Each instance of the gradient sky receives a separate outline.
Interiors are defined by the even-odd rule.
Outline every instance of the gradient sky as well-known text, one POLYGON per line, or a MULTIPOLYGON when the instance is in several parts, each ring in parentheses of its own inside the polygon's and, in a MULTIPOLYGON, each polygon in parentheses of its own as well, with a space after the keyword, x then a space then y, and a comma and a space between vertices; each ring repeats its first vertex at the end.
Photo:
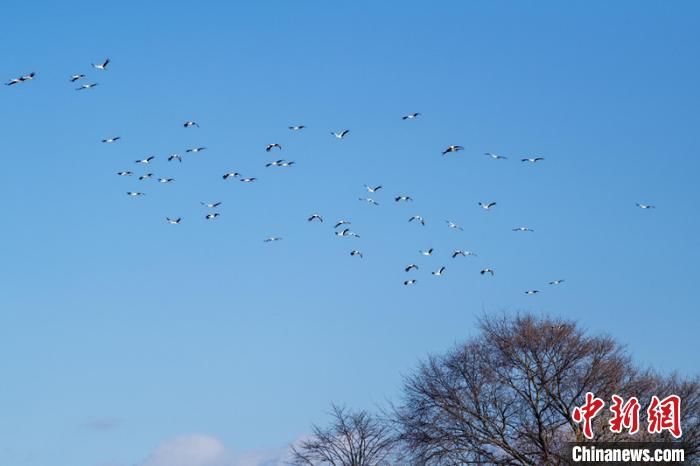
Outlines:
POLYGON ((92 2, 78 4, 30 0, 3 5, 0 77, 7 80, 35 70, 36 80, 0 89, 2 227, 0 237, 0 464, 43 466, 160 466, 182 444, 209 447, 215 460, 169 463, 174 466, 263 464, 251 452, 273 452, 309 431, 310 422, 323 422, 330 401, 368 409, 397 398, 401 382, 421 358, 474 335, 476 319, 485 312, 535 311, 575 319, 593 333, 609 333, 628 347, 638 364, 666 372, 697 373, 699 311, 694 291, 698 281, 700 72, 700 5, 695 2, 248 2, 92 2), (171 186, 117 177, 119 169, 177 178, 171 186), (336 238, 331 223, 347 217, 362 238, 336 238), (200 145, 209 149, 178 164, 165 162, 166 155, 200 145), (67 77, 84 71, 99 87, 78 93, 67 77), (223 201, 220 219, 207 223, 200 201, 223 201), (366 184, 382 184, 377 208, 360 202, 366 184), (260 179, 255 184, 222 181, 221 174, 234 170, 260 179), (289 169, 264 168, 275 157, 297 162, 289 169), (450 259, 453 247, 474 250, 479 257, 450 259), (111 57, 108 72, 93 70, 89 64, 111 57), (466 150, 442 158, 440 151, 452 143, 466 150), (406 223, 414 213, 426 217, 427 227, 406 223), (313 211, 325 215, 324 225, 305 222, 313 211), (151 167, 136 166, 134 159, 156 155, 151 167), (538 165, 522 164, 521 156, 545 156, 538 165), (263 148, 271 141, 284 148, 270 157, 263 148), (393 203, 396 194, 411 194, 412 204, 393 203), (485 213, 478 201, 497 201, 497 208, 485 213), (447 218, 465 227, 463 233, 446 228, 447 218), (164 217, 183 216, 180 226, 167 225, 164 217), (497 271, 492 279, 477 272, 487 265, 497 271), (521 224, 537 230, 533 234, 510 231, 521 224), (400 120, 409 111, 423 113, 416 121, 400 120), (342 142, 328 132, 351 129, 342 142), (121 135, 117 144, 100 144, 101 138, 121 135), (146 191, 145 198, 128 198, 127 190, 146 191), (410 261, 421 265, 419 272, 403 273, 410 261), (401 285, 410 274, 419 280, 413 288, 401 285), (508 156, 506 161, 490 160, 485 151, 508 156), (655 210, 638 210, 637 201, 657 205, 655 210), (428 259, 417 252, 430 246, 437 251, 428 259), (183 129, 187 119, 199 121, 201 128, 183 129), (262 243, 268 235, 283 236, 283 242, 262 243), (364 251, 364 260, 348 255, 354 248, 364 251), (561 277, 567 282, 552 288, 546 282, 561 277), (291 124, 307 125, 303 132, 288 131, 291 124), (443 278, 429 272, 446 264, 443 278))

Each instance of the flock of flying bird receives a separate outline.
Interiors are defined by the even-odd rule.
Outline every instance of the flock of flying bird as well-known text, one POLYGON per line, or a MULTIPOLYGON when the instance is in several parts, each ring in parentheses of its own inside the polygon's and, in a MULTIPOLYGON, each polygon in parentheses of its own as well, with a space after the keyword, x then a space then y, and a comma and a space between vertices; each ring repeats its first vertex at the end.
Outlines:
MULTIPOLYGON (((361 238, 348 227, 352 223, 347 220, 338 220, 334 225, 335 235, 339 237, 350 237, 361 238)), ((208 211, 204 216, 204 220, 216 220, 220 215, 218 209, 223 202, 200 202, 208 211)), ((236 180, 245 183, 256 182, 256 177, 243 177, 239 172, 227 172, 222 175, 223 181, 236 180)), ((9 87, 35 79, 36 73, 32 72, 12 79, 5 83, 9 87)), ((296 163, 282 159, 266 163, 265 167, 290 167, 296 163)), ((451 254, 451 258, 477 256, 474 252, 457 248, 451 254)), ((465 150, 461 145, 449 145, 441 152, 443 156, 465 150)), ((420 215, 415 215, 407 219, 409 223, 415 223, 425 226, 427 221, 420 215)), ((91 65, 95 70, 106 71, 110 62, 108 58, 100 63, 91 65)), ((380 185, 374 186, 364 185, 366 192, 372 196, 384 188, 380 185)), ((544 161, 544 157, 527 157, 520 160, 524 163, 534 164, 544 161)), ((282 151, 282 146, 277 143, 266 144, 265 152, 282 151)), ((75 91, 89 90, 99 85, 97 81, 80 85, 75 91)), ((322 214, 314 213, 307 217, 307 222, 324 222, 322 214)), ((413 197, 401 194, 394 197, 394 202, 413 202, 413 197)), ((153 162, 155 155, 134 161, 136 164, 147 166, 153 162)), ((481 208, 488 211, 496 207, 497 202, 477 202, 481 208)), ((345 139, 350 131, 346 129, 339 132, 331 132, 331 135, 340 140, 345 139)), ((403 268, 406 274, 419 270, 419 265, 411 263, 403 268)), ((179 225, 182 221, 181 217, 166 217, 166 222, 171 225, 179 225)), ((378 207, 379 202, 372 197, 360 197, 359 200, 378 207)), ((525 225, 511 229, 515 232, 527 233, 535 231, 525 225)), ((108 144, 116 143, 121 139, 120 135, 103 139, 101 143, 108 144)), ((167 157, 168 162, 182 162, 183 158, 180 154, 173 154, 167 157)), ((446 273, 446 267, 442 266, 430 273, 437 278, 446 273)), ((69 80, 72 84, 87 77, 81 73, 70 76, 69 80)), ((487 267, 478 271, 482 275, 495 276, 495 270, 487 267)), ((402 120, 415 120, 422 114, 417 112, 402 116, 402 120)), ((460 231, 464 229, 450 220, 445 220, 448 228, 460 231)), ((184 128, 198 128, 199 124, 195 121, 189 120, 183 123, 184 128)), ((194 147, 186 150, 189 155, 204 151, 207 147, 194 147)), ((507 157, 488 152, 484 154, 495 160, 507 160, 507 157)), ((364 258, 362 250, 354 249, 349 252, 352 257, 364 258)), ((131 170, 116 172, 119 177, 129 177, 135 175, 131 170)), ((655 205, 636 203, 637 207, 644 210, 655 209, 655 205)), ((126 191, 129 197, 140 197, 146 194, 139 191, 126 191)), ((156 180, 162 184, 172 183, 176 179, 160 177, 156 180)), ((434 248, 418 251, 423 256, 433 256, 434 248)), ((137 177, 141 181, 153 178, 154 173, 146 173, 137 177)), ((410 278, 403 281, 404 286, 410 286, 417 283, 417 279, 410 278)), ((263 240, 267 243, 283 240, 278 236, 272 236, 263 240)), ((287 128, 292 131, 302 131, 305 125, 294 125, 287 128)), ((542 292, 536 288, 525 291, 525 295, 534 295, 542 292)), ((554 286, 564 283, 565 279, 556 279, 547 283, 554 286)))

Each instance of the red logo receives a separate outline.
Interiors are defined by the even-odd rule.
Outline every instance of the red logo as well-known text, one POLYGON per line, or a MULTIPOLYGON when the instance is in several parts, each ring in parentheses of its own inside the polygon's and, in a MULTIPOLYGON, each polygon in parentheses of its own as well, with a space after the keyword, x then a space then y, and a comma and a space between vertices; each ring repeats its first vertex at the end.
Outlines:
POLYGON ((648 433, 660 433, 667 429, 675 438, 680 438, 682 434, 682 430, 680 424, 680 408, 681 400, 679 396, 675 395, 671 395, 661 400, 656 396, 652 397, 651 402, 647 410, 648 422, 648 433))
POLYGON ((583 422, 583 432, 585 437, 589 439, 593 439, 592 421, 593 419, 605 405, 605 402, 601 399, 594 396, 592 392, 586 392, 586 403, 580 407, 575 407, 572 413, 572 419, 577 423, 583 422))

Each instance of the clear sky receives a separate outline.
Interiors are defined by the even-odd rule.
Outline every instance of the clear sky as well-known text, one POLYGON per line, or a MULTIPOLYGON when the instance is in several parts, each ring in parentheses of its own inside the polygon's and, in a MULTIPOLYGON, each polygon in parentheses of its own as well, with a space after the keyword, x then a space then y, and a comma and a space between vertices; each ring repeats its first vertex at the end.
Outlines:
POLYGON ((593 333, 607 332, 626 345, 641 366, 697 374, 699 308, 695 292, 698 281, 700 72, 700 6, 695 2, 247 2, 57 2, 8 2, 3 6, 0 75, 4 81, 34 71, 35 80, 0 88, 2 229, 0 239, 0 464, 19 466, 161 466, 169 451, 180 459, 171 466, 261 464, 249 452, 273 452, 309 432, 309 423, 323 421, 330 401, 368 409, 396 399, 402 379, 422 357, 474 335, 477 317, 485 312, 534 311, 576 319, 593 333), (176 178, 172 185, 115 176, 119 169, 176 178), (178 444, 211 450, 213 461, 186 462, 178 444), (333 222, 347 218, 361 238, 334 237, 333 222), (168 155, 197 145, 208 149, 179 163, 165 162, 168 155), (218 220, 206 222, 200 201, 223 201, 218 220), (359 201, 365 184, 382 185, 375 207, 359 201), (220 179, 229 170, 259 179, 250 184, 220 179), (472 249, 479 257, 450 259, 453 248, 472 249), (276 157, 297 162, 290 168, 264 167, 276 157), (466 149, 442 158, 441 151, 453 143, 466 149), (108 56, 112 61, 105 72, 90 67, 108 56), (157 157, 148 168, 133 163, 150 154, 157 157), (75 92, 78 83, 99 82, 93 90, 75 92), (425 228, 406 220, 416 213, 426 218, 425 228), (546 158, 535 165, 519 162, 526 155, 546 158), (347 128, 351 133, 341 142, 329 134, 347 128), (312 212, 322 213, 326 223, 306 222, 312 212), (274 141, 284 148, 269 155, 263 148, 274 141), (394 203, 397 194, 412 195, 413 203, 394 203), (483 266, 496 270, 494 278, 478 274, 483 266), (74 73, 87 73, 85 81, 67 82, 74 73), (183 218, 181 225, 167 225, 165 216, 183 218), (443 264, 448 268, 441 278, 429 274, 443 264), (182 128, 188 118, 198 121, 201 128, 182 128), (460 223, 464 231, 449 230, 447 219, 460 223), (403 121, 401 115, 420 111, 419 119, 403 121), (508 160, 490 160, 485 151, 507 156, 508 160), (402 269, 413 261, 421 268, 408 274, 402 269), (513 233, 517 226, 529 226, 535 233, 513 233), (129 189, 147 193, 138 199, 126 196, 129 189), (497 201, 488 213, 476 203, 497 201), (639 210, 636 202, 654 204, 657 209, 639 210), (116 144, 101 144, 109 136, 122 136, 116 144), (293 124, 307 125, 301 132, 287 130, 293 124), (553 279, 567 280, 555 288, 546 284, 553 279), (362 250, 364 258, 349 256, 351 249, 362 250), (417 278, 415 286, 403 287, 406 278, 417 278), (432 258, 417 252, 434 247, 432 258), (284 240, 262 243, 271 234, 284 240))

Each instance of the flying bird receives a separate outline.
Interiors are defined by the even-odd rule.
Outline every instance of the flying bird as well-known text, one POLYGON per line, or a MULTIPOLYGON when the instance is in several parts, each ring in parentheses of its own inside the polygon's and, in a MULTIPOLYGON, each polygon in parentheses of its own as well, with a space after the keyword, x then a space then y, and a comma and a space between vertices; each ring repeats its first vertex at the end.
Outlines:
POLYGON ((445 155, 452 152, 456 152, 461 150, 465 150, 463 146, 455 145, 449 145, 442 153, 442 155, 445 155))
POLYGON ((463 231, 463 228, 457 224, 451 221, 447 220, 446 219, 446 224, 447 222, 449 228, 454 229, 461 231, 463 231))
POLYGON ((357 250, 352 250, 350 253, 351 256, 360 256, 358 257, 363 258, 363 253, 361 251, 357 250))
POLYGON ((524 226, 520 226, 522 227, 517 227, 512 229, 512 231, 517 232, 534 232, 534 230, 524 226))
POLYGON ((365 184, 364 186, 366 190, 370 193, 374 193, 382 189, 382 185, 374 186, 376 187, 369 186, 365 184))
POLYGON ((187 153, 197 153, 201 151, 206 150, 206 147, 198 147, 194 148, 191 148, 186 150, 187 153))
POLYGON ((539 161, 543 161, 545 159, 542 157, 535 157, 533 158, 525 158, 521 159, 521 162, 535 163, 539 161))
POLYGON ((526 293, 524 294, 529 295, 534 295, 540 292, 539 290, 529 290, 524 292, 526 293))
POLYGON ((128 195, 132 197, 141 196, 145 195, 145 193, 139 192, 133 192, 129 191, 131 192, 127 192, 127 196, 128 195))
POLYGON ((431 256, 434 250, 433 248, 430 248, 426 250, 422 250, 418 251, 421 252, 419 253, 425 256, 431 256))
POLYGON ((147 173, 138 177, 139 180, 143 180, 151 178, 153 175, 153 173, 147 173))
POLYGON ((358 198, 358 200, 367 202, 367 203, 377 206, 380 204, 378 202, 371 198, 358 198))
POLYGON ((268 243, 269 242, 274 242, 282 240, 282 238, 280 237, 273 236, 265 239, 264 242, 268 243))
POLYGON ((418 281, 415 279, 411 279, 403 282, 404 286, 408 286, 413 285, 418 281))
POLYGON ((180 217, 173 219, 166 217, 166 220, 168 224, 175 225, 180 224, 181 220, 181 218, 180 217))
POLYGON ((240 177, 241 176, 240 173, 236 172, 229 172, 227 173, 226 173, 221 177, 225 180, 232 178, 240 177))
POLYGON ((118 174, 116 175, 121 176, 131 176, 133 173, 130 171, 121 171, 116 173, 118 174))
POLYGON ((404 268, 405 272, 409 272, 412 270, 419 270, 419 269, 418 265, 412 263, 408 265, 404 268))
POLYGON ((459 256, 465 257, 470 256, 477 256, 476 254, 470 251, 461 250, 457 249, 459 250, 454 250, 451 256, 453 259, 459 256))
POLYGON ((85 90, 91 89, 99 85, 99 83, 91 83, 87 84, 84 84, 80 86, 81 87, 75 89, 76 91, 85 90))
POLYGON ((490 268, 485 268, 480 271, 481 276, 487 273, 491 274, 491 276, 494 276, 494 270, 490 268))
POLYGON ((183 127, 187 128, 194 127, 199 127, 199 125, 197 122, 190 120, 183 122, 183 127))
POLYGON ((298 131, 305 128, 305 126, 303 125, 296 125, 292 126, 289 126, 288 128, 293 131, 298 131))
POLYGON ((484 154, 495 160, 506 160, 507 158, 507 157, 492 153, 486 153, 484 154))
POLYGON ((257 178, 253 178, 255 177, 251 178, 241 178, 240 181, 246 183, 251 183, 257 180, 257 178))
POLYGON ((92 64, 92 66, 96 69, 105 71, 110 62, 110 60, 111 59, 107 58, 100 64, 92 64))
POLYGON ((100 142, 105 143, 113 143, 121 139, 120 135, 115 137, 112 137, 104 139, 100 142))
POLYGON ((274 166, 281 167, 287 167, 292 165, 296 162, 292 161, 278 160, 276 161, 270 162, 266 164, 266 167, 274 166))
POLYGON ((558 279, 549 282, 549 285, 558 285, 564 282, 566 280, 562 279, 558 279))
POLYGON ((216 212, 215 213, 207 214, 205 217, 205 219, 210 220, 216 219, 220 214, 216 212))
POLYGON ((156 157, 154 156, 150 156, 148 157, 140 160, 136 160, 135 163, 144 164, 148 164, 156 157))
POLYGON ((479 202, 478 201, 478 205, 482 207, 483 209, 488 210, 496 206, 496 202, 485 203, 479 202))
POLYGON ((314 220, 317 220, 323 223, 323 219, 321 215, 317 213, 314 213, 307 218, 307 221, 310 222, 314 220))
POLYGON ((70 77, 70 82, 75 82, 85 77, 87 75, 83 74, 75 74, 70 77))
POLYGON ((336 236, 345 237, 351 236, 359 238, 360 236, 346 228, 347 229, 345 229, 341 231, 336 231, 335 234, 336 236))
POLYGON ((347 129, 340 132, 341 133, 332 132, 330 133, 338 139, 344 139, 344 137, 350 132, 347 129))
POLYGON ((438 269, 438 270, 431 272, 433 276, 442 276, 444 273, 447 267, 443 266, 438 269))
POLYGON ((409 222, 411 222, 415 220, 419 222, 421 225, 425 226, 425 221, 423 217, 419 215, 415 215, 411 217, 410 217, 408 221, 409 222))
POLYGON ((169 162, 176 160, 181 163, 182 162, 182 158, 180 155, 176 154, 171 154, 167 159, 168 163, 169 162))
POLYGON ((347 225, 351 224, 351 222, 346 220, 340 220, 335 224, 334 228, 337 228, 343 225, 347 225))
POLYGON ((216 202, 212 203, 210 203, 200 202, 200 204, 209 208, 215 208, 221 205, 223 203, 219 201, 216 202))
POLYGON ((637 203, 636 206, 642 209, 653 209, 656 207, 653 205, 637 203))
POLYGON ((414 113, 408 114, 402 117, 402 120, 411 120, 416 119, 419 115, 420 117, 421 113, 416 112, 414 113))
POLYGON ((160 183, 164 183, 162 184, 174 182, 176 180, 172 178, 159 178, 158 181, 160 183))
POLYGON ((413 200, 410 196, 404 195, 400 195, 395 197, 395 202, 402 202, 400 201, 406 202, 413 201, 413 200))
POLYGON ((28 74, 21 76, 20 77, 11 79, 10 81, 5 84, 9 86, 17 84, 34 79, 35 75, 37 74, 33 72, 28 74))
POLYGON ((283 147, 279 144, 277 143, 273 143, 271 144, 267 144, 265 150, 266 152, 270 152, 273 148, 277 148, 281 150, 282 148, 283 147))

